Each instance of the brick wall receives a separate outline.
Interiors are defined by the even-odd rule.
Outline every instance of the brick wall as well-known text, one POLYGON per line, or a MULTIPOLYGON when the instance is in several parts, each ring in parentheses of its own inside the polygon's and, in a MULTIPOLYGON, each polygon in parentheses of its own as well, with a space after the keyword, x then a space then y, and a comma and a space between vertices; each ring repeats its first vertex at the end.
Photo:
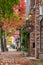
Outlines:
POLYGON ((35 41, 35 10, 33 8, 34 0, 30 1, 31 10, 30 8, 31 11, 30 11, 32 14, 32 19, 31 24, 34 25, 34 29, 30 34, 30 54, 31 56, 35 56, 35 49, 33 48, 33 44, 35 41))
POLYGON ((30 4, 31 8, 34 6, 35 0, 30 0, 30 4))
MULTIPOLYGON (((40 51, 40 26, 39 13, 39 0, 36 0, 35 9, 33 7, 31 10, 32 15, 33 14, 32 18, 32 22, 31 22, 34 26, 34 31, 30 33, 30 52, 31 56, 36 56, 37 57, 40 51), (33 51, 32 45, 33 47, 33 43, 35 43, 35 47, 33 51), (34 50, 35 50, 35 51, 34 52, 34 50), (33 54, 34 53, 36 54, 33 54)), ((30 4, 31 4, 31 7, 34 1, 35 0, 32 0, 30 4)))
POLYGON ((40 53, 40 26, 39 13, 39 0, 38 1, 36 0, 36 4, 35 17, 35 47, 36 45, 35 50, 35 55, 37 58, 39 51, 40 53))

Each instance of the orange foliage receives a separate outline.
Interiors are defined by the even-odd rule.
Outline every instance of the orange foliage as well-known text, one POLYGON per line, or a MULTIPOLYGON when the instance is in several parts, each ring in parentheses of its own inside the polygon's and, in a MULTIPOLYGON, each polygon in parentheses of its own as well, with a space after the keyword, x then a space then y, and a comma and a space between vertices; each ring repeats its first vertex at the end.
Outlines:
POLYGON ((4 21, 3 20, 4 24, 2 28, 7 31, 8 30, 12 29, 13 28, 18 28, 18 26, 22 26, 24 24, 26 17, 26 5, 25 0, 20 0, 20 5, 13 6, 14 16, 15 14, 15 16, 13 20, 11 18, 9 22, 5 20, 4 21))

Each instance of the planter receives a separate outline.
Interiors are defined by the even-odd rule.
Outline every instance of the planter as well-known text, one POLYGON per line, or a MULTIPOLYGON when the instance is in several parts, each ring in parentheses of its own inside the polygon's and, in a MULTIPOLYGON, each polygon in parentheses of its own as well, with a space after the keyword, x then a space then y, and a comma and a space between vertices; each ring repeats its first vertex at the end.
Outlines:
POLYGON ((6 52, 8 52, 8 48, 6 48, 6 52))
POLYGON ((28 56, 28 52, 24 52, 24 55, 27 56, 28 56))

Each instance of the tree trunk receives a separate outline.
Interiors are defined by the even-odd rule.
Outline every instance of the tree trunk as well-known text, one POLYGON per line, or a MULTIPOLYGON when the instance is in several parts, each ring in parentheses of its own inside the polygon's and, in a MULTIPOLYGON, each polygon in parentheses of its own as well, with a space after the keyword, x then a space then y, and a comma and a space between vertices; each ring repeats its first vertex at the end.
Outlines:
POLYGON ((6 39, 4 37, 4 51, 6 51, 6 39))
POLYGON ((1 51, 4 52, 4 48, 3 39, 1 37, 1 51))

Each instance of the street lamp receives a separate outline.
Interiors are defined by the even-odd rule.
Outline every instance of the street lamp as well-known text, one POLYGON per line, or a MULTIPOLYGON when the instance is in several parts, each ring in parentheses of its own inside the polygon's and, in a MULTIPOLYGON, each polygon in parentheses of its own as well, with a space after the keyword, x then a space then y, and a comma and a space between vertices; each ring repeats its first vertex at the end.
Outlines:
POLYGON ((26 20, 26 25, 25 23, 24 27, 26 30, 26 31, 30 33, 31 32, 35 29, 34 28, 33 24, 31 24, 32 20, 32 14, 30 12, 28 15, 29 18, 26 20))
POLYGON ((32 13, 29 13, 28 16, 30 25, 33 25, 31 24, 32 22, 32 17, 33 17, 32 13))
POLYGON ((28 15, 29 19, 33 18, 32 17, 32 14, 30 12, 28 15))

